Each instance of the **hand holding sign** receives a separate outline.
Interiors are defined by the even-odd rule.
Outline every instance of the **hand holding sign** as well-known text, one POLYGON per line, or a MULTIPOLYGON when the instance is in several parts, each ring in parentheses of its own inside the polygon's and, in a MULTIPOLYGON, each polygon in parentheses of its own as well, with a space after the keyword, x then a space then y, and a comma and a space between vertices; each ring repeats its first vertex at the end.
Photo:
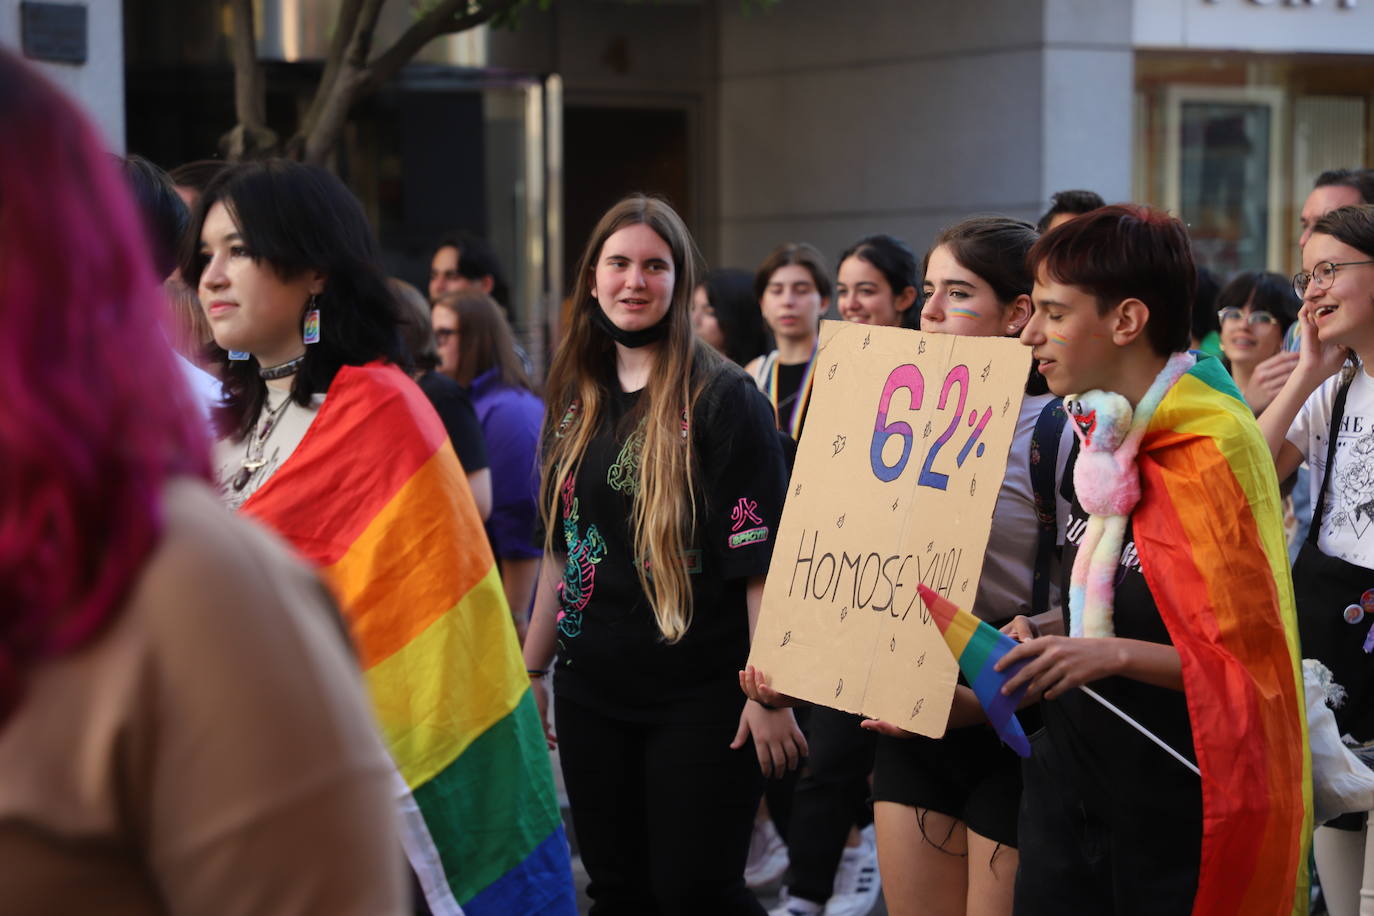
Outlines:
POLYGON ((883 719, 911 732, 942 735, 958 670, 916 589, 921 584, 967 608, 973 605, 997 495, 1017 423, 1030 353, 1014 340, 959 337, 825 321, 816 358, 836 371, 818 376, 769 573, 750 663, 766 673, 775 692, 883 719))

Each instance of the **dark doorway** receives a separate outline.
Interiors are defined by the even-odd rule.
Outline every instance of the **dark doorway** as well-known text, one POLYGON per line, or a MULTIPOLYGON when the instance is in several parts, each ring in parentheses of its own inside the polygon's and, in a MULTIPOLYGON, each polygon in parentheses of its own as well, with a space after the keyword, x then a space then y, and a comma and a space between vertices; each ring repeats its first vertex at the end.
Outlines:
POLYGON ((695 224, 688 170, 688 112, 684 109, 605 107, 567 105, 564 116, 564 264, 568 281, 567 289, 572 290, 572 276, 587 239, 604 211, 626 194, 639 191, 664 197, 690 226, 695 224))

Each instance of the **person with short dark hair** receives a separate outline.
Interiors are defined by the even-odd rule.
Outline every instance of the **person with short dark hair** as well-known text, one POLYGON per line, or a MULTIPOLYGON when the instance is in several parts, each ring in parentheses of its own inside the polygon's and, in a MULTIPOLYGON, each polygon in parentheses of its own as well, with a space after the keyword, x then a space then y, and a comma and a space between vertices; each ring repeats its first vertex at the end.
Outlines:
POLYGON ((1285 379, 1281 376, 1277 380, 1259 374, 1260 367, 1276 357, 1284 358, 1283 344, 1288 330, 1295 322, 1301 302, 1294 292, 1291 279, 1274 272, 1251 271, 1237 274, 1221 291, 1216 300, 1216 316, 1221 329, 1221 348, 1232 375, 1246 402, 1257 415, 1261 414, 1282 387, 1285 379))
POLYGON ((508 314, 510 309, 509 292, 499 261, 492 246, 482 237, 466 231, 446 234, 437 244, 432 254, 429 281, 429 295, 432 303, 444 295, 474 289, 492 297, 508 314))
POLYGON ((217 176, 229 166, 228 161, 217 159, 204 159, 185 163, 174 168, 168 173, 176 192, 182 199, 188 208, 194 207, 200 195, 217 176))
POLYGON ((172 341, 187 380, 197 394, 207 417, 223 398, 219 381, 196 365, 210 336, 209 327, 193 291, 188 288, 177 271, 177 259, 190 216, 186 205, 176 191, 169 176, 155 164, 140 156, 132 155, 119 161, 122 173, 137 205, 154 260, 155 268, 163 279, 163 285, 172 313, 172 341))
POLYGON ((196 283, 212 328, 227 393, 215 457, 222 496, 229 505, 275 529, 303 556, 328 571, 358 644, 358 653, 398 775, 396 805, 412 867, 431 909, 450 913, 485 895, 489 911, 573 912, 570 864, 547 758, 537 743, 538 714, 519 669, 519 648, 482 523, 444 428, 427 399, 405 372, 399 308, 380 269, 376 243, 359 202, 336 176, 321 168, 280 159, 236 164, 213 180, 198 202, 181 268, 187 283, 196 283), (498 773, 513 774, 505 792, 490 793, 484 783, 498 773))
POLYGON ((1037 224, 1037 231, 1042 234, 1079 215, 1085 214, 1104 206, 1104 199, 1095 192, 1088 190, 1063 190, 1052 195, 1050 208, 1043 214, 1037 224))
POLYGON ((1362 204, 1374 204, 1374 169, 1341 169, 1324 170, 1317 178, 1300 212, 1300 226, 1302 230, 1298 247, 1304 248, 1314 229, 1315 223, 1326 214, 1340 207, 1362 204))
POLYGON ((151 247, 155 267, 160 276, 166 277, 176 269, 181 240, 189 220, 189 209, 178 195, 171 179, 166 172, 142 156, 132 154, 120 160, 122 171, 141 214, 151 247))
POLYGON ((1065 555, 1068 636, 1041 636, 1025 617, 1014 620, 1010 631, 1023 642, 994 666, 1010 675, 1004 694, 1026 686, 1039 703, 1044 725, 1024 766, 1015 908, 1017 915, 1243 913, 1285 916, 1306 907, 1306 864, 1311 815, 1301 674, 1278 491, 1261 432, 1219 360, 1186 352, 1196 275, 1187 230, 1180 221, 1150 208, 1117 205, 1076 218, 1042 236, 1027 256, 1035 272, 1034 312, 1022 335, 1054 394, 1076 395, 1065 404, 1080 439, 1065 555), (1091 688, 1173 750, 1177 760, 1079 687, 1091 688))
MULTIPOLYGON (((1298 365, 1260 420, 1280 478, 1286 478, 1305 459, 1311 468, 1309 491, 1314 511, 1293 570, 1304 654, 1326 665, 1347 699, 1333 710, 1339 732, 1363 743, 1374 738, 1374 665, 1366 648, 1365 597, 1374 579, 1374 538, 1369 529, 1374 476, 1374 343, 1374 204, 1339 207, 1316 220, 1303 250, 1302 270, 1292 281, 1303 298, 1298 365)), ((1374 893, 1374 873, 1366 812, 1351 812, 1321 825, 1314 836, 1315 860, 1328 907, 1333 914, 1355 914, 1374 893)))
POLYGON ((703 282, 698 284, 693 301, 692 317, 694 334, 743 367, 772 348, 770 336, 761 314, 757 298, 753 293, 753 275, 747 271, 735 268, 719 268, 708 272, 703 282))

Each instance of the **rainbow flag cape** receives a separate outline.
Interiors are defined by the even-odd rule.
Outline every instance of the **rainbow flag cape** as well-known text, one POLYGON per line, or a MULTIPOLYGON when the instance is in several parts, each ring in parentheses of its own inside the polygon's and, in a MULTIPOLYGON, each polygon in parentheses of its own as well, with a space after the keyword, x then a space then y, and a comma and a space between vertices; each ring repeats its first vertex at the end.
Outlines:
POLYGON ((347 616, 385 743, 397 770, 400 815, 407 854, 434 914, 576 914, 569 856, 540 722, 492 553, 460 465, 437 415, 418 387, 397 368, 376 363, 340 369, 319 412, 296 450, 240 510, 272 527, 323 570, 347 616))
POLYGON ((1031 752, 1028 740, 1014 712, 1026 693, 1024 687, 1009 696, 1001 694, 1001 688, 1025 663, 1015 665, 1003 672, 993 671, 993 665, 1018 644, 1012 639, 923 585, 918 585, 918 593, 929 610, 965 677, 988 716, 989 721, 1001 740, 1022 757, 1029 757, 1031 752))
POLYGON ((1311 777, 1293 594, 1273 460, 1252 415, 1220 361, 1201 355, 1194 366, 1166 393, 1146 430, 1137 459, 1142 478, 1142 498, 1131 516, 1143 573, 1181 660, 1186 697, 1202 784, 1203 830, 1199 883, 1193 913, 1274 916, 1308 913, 1307 861, 1312 828, 1311 777))

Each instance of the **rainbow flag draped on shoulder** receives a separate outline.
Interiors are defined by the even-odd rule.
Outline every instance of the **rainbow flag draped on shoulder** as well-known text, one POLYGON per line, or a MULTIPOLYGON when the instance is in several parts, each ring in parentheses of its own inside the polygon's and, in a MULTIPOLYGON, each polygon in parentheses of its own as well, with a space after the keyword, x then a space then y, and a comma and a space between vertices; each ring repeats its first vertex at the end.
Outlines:
POLYGON ((1167 392, 1147 428, 1137 457, 1143 496, 1131 516, 1143 573, 1181 659, 1187 704, 1202 782, 1203 836, 1195 916, 1285 916, 1308 913, 1307 861, 1312 828, 1311 779, 1294 601, 1274 464, 1251 413, 1219 360, 1204 356, 1167 392))
POLYGON ((419 388, 396 367, 375 364, 341 368, 298 448, 241 510, 274 528, 324 571, 348 617, 383 736, 401 781, 399 805, 407 854, 435 914, 575 914, 568 852, 543 734, 495 563, 465 477, 441 423, 419 388))

